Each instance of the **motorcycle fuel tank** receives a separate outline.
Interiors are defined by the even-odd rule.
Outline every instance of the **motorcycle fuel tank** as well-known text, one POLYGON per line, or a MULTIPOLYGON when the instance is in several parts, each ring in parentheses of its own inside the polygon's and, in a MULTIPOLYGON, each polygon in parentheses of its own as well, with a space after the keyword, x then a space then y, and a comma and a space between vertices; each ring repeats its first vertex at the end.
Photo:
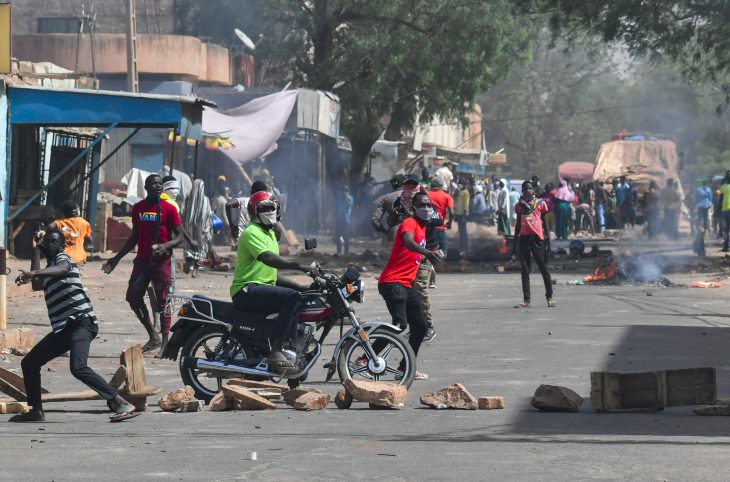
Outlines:
POLYGON ((302 300, 299 317, 299 322, 308 322, 317 321, 329 315, 330 311, 330 307, 328 306, 324 297, 320 295, 303 295, 302 300))

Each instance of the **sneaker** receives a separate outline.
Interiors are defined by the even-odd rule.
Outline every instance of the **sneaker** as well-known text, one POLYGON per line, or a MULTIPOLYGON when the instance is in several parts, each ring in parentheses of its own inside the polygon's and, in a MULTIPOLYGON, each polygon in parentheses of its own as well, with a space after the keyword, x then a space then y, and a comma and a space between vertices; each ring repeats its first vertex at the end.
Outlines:
POLYGON ((436 336, 436 331, 432 328, 427 329, 427 330, 423 341, 427 343, 431 342, 436 336))
POLYGON ((547 299, 547 303, 548 307, 556 307, 556 302, 552 298, 548 298, 550 299, 547 299))
POLYGON ((437 285, 435 284, 430 284, 429 287, 431 289, 436 289, 437 287, 437 285))
POLYGON ((529 308, 530 304, 530 303, 526 301, 526 302, 519 303, 519 304, 514 306, 515 309, 524 308, 529 308))
POLYGON ((429 379, 429 375, 425 373, 417 371, 416 372, 414 378, 414 380, 425 380, 429 379))

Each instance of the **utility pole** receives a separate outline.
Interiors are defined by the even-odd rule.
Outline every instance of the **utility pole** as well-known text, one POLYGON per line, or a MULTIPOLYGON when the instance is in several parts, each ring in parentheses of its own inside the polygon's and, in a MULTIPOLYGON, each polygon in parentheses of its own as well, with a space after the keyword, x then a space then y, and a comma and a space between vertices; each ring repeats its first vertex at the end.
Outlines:
POLYGON ((127 0, 127 29, 126 33, 127 55, 127 83, 128 91, 136 93, 139 92, 139 87, 137 67, 137 46, 136 11, 135 0, 127 0))

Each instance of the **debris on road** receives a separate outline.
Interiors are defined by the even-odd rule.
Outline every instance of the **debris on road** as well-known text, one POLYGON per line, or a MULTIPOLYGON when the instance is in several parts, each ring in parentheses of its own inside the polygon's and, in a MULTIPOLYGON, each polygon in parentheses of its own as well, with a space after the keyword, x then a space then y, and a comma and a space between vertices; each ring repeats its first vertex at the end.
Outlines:
POLYGON ((261 389, 273 389, 278 390, 283 393, 289 390, 288 386, 279 384, 277 383, 261 381, 257 381, 241 379, 231 379, 228 381, 228 385, 234 385, 241 386, 246 388, 261 389))
POLYGON ((504 409, 505 405, 505 398, 501 396, 488 396, 478 398, 478 408, 482 410, 504 409))
POLYGON ((562 412, 577 412, 584 399, 574 391, 568 388, 560 386, 542 384, 536 390, 531 401, 531 405, 541 411, 562 412))
POLYGON ((474 410, 479 408, 478 400, 472 395, 466 389, 462 384, 457 383, 438 391, 421 397, 420 402, 424 405, 437 409, 453 408, 457 409, 474 410))
POLYGON ((277 408, 274 403, 254 393, 243 387, 228 384, 223 387, 223 391, 226 397, 234 399, 233 409, 238 410, 252 410, 273 409, 277 408))
POLYGON ((348 409, 351 407, 353 400, 352 396, 347 389, 343 387, 337 393, 334 400, 336 405, 338 409, 348 409))
POLYGON ((30 410, 26 402, 0 402, 0 414, 15 414, 28 413, 30 410))
POLYGON ((718 282, 706 281, 696 281, 691 283, 687 286, 694 288, 718 288, 722 287, 722 284, 718 282))
POLYGON ((179 410, 182 413, 194 412, 198 412, 202 411, 205 404, 202 400, 193 399, 193 400, 181 402, 179 410))
POLYGON ((17 329, 13 329, 0 331, 0 351, 7 349, 29 350, 35 345, 35 336, 33 330, 29 328, 19 328, 17 329))
POLYGON ((305 411, 318 410, 325 408, 330 403, 330 396, 315 388, 299 387, 285 393, 283 397, 286 404, 297 410, 305 411))
POLYGON ((402 408, 405 404, 408 389, 402 385, 396 385, 391 383, 381 382, 357 381, 350 379, 346 379, 343 384, 354 400, 371 404, 387 408, 402 408))
POLYGON ((158 405, 163 411, 172 412, 179 410, 183 402, 195 400, 195 396, 194 389, 191 387, 186 385, 184 388, 176 390, 164 396, 158 400, 158 405))
POLYGON ((730 399, 718 399, 715 404, 709 405, 699 405, 691 407, 693 411, 696 415, 709 416, 730 416, 730 399))
POLYGON ((221 390, 213 396, 208 405, 208 409, 211 411, 222 411, 229 410, 233 408, 233 399, 229 398, 226 398, 225 393, 221 390))

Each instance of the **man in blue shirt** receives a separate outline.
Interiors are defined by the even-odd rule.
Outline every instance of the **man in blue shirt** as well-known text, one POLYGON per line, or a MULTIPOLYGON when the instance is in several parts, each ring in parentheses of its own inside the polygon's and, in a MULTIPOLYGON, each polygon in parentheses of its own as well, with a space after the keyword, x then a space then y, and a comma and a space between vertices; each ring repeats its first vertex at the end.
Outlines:
POLYGON ((630 207, 628 196, 630 189, 626 176, 621 176, 619 184, 616 189, 616 201, 619 217, 619 228, 623 229, 628 216, 628 211, 630 207))
POLYGON ((701 222, 704 223, 704 231, 708 231, 709 222, 708 213, 712 203, 713 194, 710 185, 710 180, 704 180, 701 186, 697 188, 695 195, 695 206, 697 213, 696 218, 697 222, 696 227, 699 232, 701 222))

